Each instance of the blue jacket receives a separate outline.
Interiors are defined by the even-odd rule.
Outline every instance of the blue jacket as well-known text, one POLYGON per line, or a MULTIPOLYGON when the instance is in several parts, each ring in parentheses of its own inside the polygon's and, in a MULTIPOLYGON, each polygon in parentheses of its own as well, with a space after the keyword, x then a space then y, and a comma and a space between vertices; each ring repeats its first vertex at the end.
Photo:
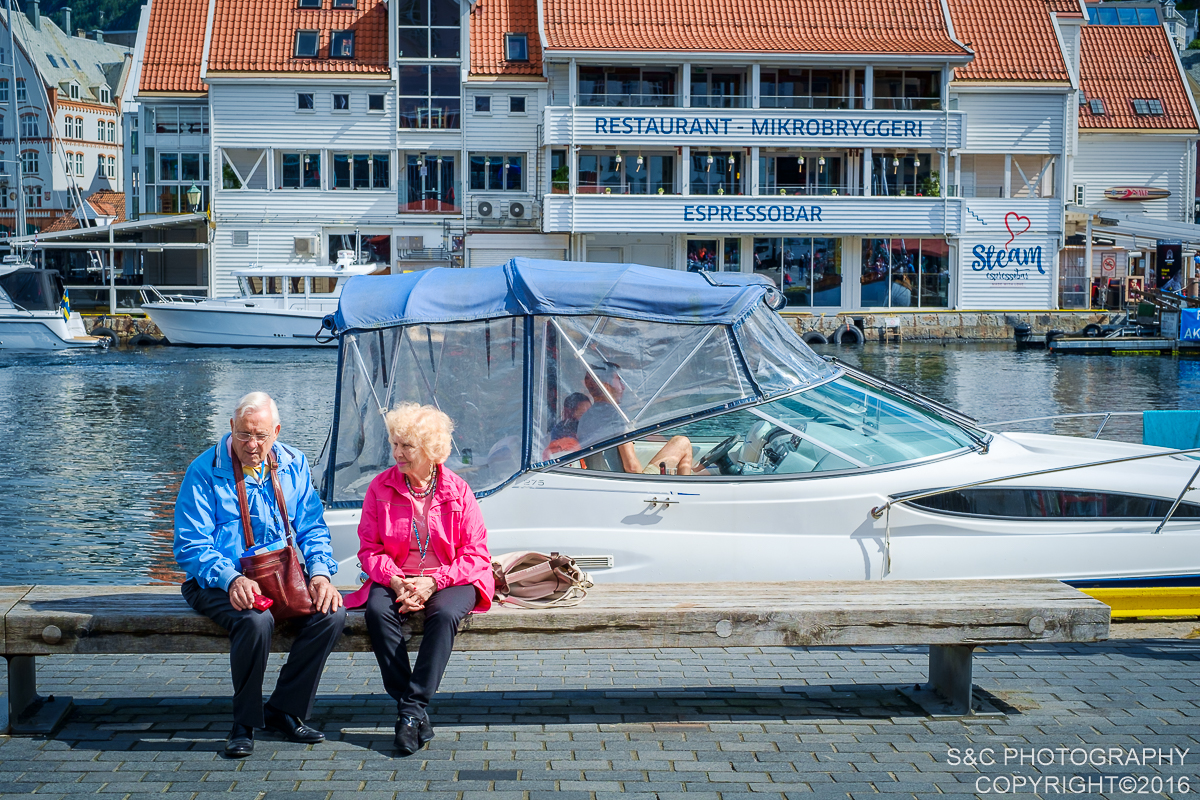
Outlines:
MULTIPOLYGON (((188 469, 179 491, 175 507, 174 555, 181 569, 203 587, 226 589, 240 573, 239 560, 245 550, 240 513, 229 445, 230 434, 226 433, 219 443, 194 460, 188 469)), ((303 453, 277 441, 272 449, 279 466, 277 470, 296 540, 310 577, 336 574, 337 566, 332 554, 330 533, 323 519, 323 506, 312 485, 309 468, 303 453)), ((275 500, 269 472, 265 471, 261 484, 248 475, 246 486, 254 543, 259 544, 283 539, 286 534, 275 500)))

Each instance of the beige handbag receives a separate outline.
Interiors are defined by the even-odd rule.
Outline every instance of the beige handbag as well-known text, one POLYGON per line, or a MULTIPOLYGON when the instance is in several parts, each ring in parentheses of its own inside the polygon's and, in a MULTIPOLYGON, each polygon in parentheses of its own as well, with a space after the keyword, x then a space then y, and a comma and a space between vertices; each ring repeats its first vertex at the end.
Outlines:
POLYGON ((594 585, 587 572, 580 569, 572 558, 555 553, 549 555, 531 551, 520 551, 498 555, 493 558, 492 564, 496 587, 494 598, 495 602, 527 608, 569 607, 579 604, 586 596, 587 590, 594 585))

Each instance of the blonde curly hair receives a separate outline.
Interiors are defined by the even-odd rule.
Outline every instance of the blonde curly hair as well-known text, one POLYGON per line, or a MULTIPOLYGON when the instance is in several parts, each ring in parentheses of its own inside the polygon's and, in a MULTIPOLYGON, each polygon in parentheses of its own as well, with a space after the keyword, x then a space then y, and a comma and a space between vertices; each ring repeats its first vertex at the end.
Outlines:
POLYGON ((451 438, 455 425, 449 416, 432 405, 423 405, 416 403, 400 403, 385 415, 385 422, 389 436, 389 440, 393 445, 399 439, 407 439, 418 445, 428 459, 435 464, 443 464, 448 458, 451 451, 451 438))

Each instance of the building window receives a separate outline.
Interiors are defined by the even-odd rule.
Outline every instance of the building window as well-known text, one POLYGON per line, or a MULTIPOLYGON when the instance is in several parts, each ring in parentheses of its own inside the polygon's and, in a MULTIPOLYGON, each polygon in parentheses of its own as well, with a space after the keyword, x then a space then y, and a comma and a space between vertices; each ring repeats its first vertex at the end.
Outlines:
POLYGON ((1156 99, 1133 99, 1132 102, 1135 113, 1140 116, 1149 116, 1147 115, 1160 116, 1164 115, 1163 108, 1161 101, 1156 99))
POLYGON ((843 156, 833 153, 822 153, 818 151, 791 155, 775 155, 765 154, 760 157, 760 170, 759 193, 764 195, 856 195, 858 187, 849 183, 845 178, 843 156))
POLYGON ((319 45, 319 32, 314 30, 297 30, 295 36, 294 55, 298 58, 316 58, 318 53, 319 45))
POLYGON ((39 155, 37 151, 23 151, 21 155, 22 175, 36 175, 39 170, 39 155))
POLYGON ((28 99, 26 85, 26 80, 20 77, 17 81, 17 102, 28 102, 28 99))
POLYGON ((297 8, 319 9, 323 6, 321 0, 297 0, 297 8))
POLYGON ((397 56, 406 59, 446 59, 456 59, 460 57, 460 23, 461 11, 457 0, 399 0, 397 12, 398 20, 397 56))
POLYGON ((22 138, 36 138, 40 137, 40 129, 39 116, 35 114, 25 114, 20 119, 20 134, 22 138))
MULTIPOLYGON (((147 154, 147 185, 146 189, 147 207, 154 213, 172 213, 191 210, 186 207, 186 191, 194 184, 202 190, 201 210, 207 208, 210 183, 209 152, 159 152, 157 168, 153 168, 152 154, 147 154)), ((116 157, 108 157, 107 167, 111 177, 115 177, 116 157)))
POLYGON ((422 128, 445 129, 456 129, 460 127, 460 75, 457 67, 425 65, 421 66, 399 66, 399 127, 403 129, 422 128))
POLYGON ((261 148, 223 148, 221 152, 222 162, 222 188, 226 190, 257 189, 268 189, 267 176, 266 150, 261 148))
POLYGON ((81 117, 75 117, 75 138, 82 140, 84 137, 84 119, 81 117))
POLYGON ((84 153, 75 153, 75 175, 82 177, 84 174, 84 153))
POLYGON ((116 156, 109 156, 107 159, 107 177, 110 179, 115 179, 116 175, 116 156))
POLYGON ((314 104, 314 97, 313 93, 297 93, 297 111, 313 111, 315 107, 314 104))
POLYGON ((406 156, 404 176, 405 185, 403 189, 406 200, 400 210, 405 213, 460 213, 461 209, 457 201, 458 185, 455 180, 455 155, 447 153, 411 153, 406 156))
POLYGON ((76 83, 71 83, 69 86, 69 95, 72 100, 78 100, 80 95, 80 86, 76 83))
POLYGON ((660 68, 646 69, 628 67, 580 66, 578 77, 579 104, 587 106, 671 107, 676 105, 675 72, 660 68))
POLYGON ((97 120, 97 141, 102 142, 106 142, 106 122, 103 120, 97 120))
POLYGON ((338 9, 356 9, 356 0, 333 0, 333 8, 338 9))
POLYGON ((947 307, 950 276, 949 247, 942 239, 896 239, 863 239, 862 245, 861 306, 868 307, 911 308, 916 307, 947 307))
POLYGON ((350 95, 343 93, 334 93, 332 96, 332 106, 334 111, 350 111, 350 95))
MULTIPOLYGON (((647 154, 638 152, 584 151, 579 154, 579 169, 578 192, 586 194, 594 193, 609 194, 675 194, 674 178, 675 168, 674 154, 647 154)), ((565 159, 566 151, 557 151, 562 154, 557 161, 552 157, 552 193, 565 193, 569 185, 569 176, 565 159)))
POLYGON ((1093 115, 1104 115, 1106 112, 1105 105, 1103 99, 1096 98, 1089 101, 1089 106, 1093 115))
POLYGON ((911 153, 876 151, 873 161, 871 177, 872 194, 879 196, 940 196, 940 176, 935 176, 933 168, 935 156, 935 152, 911 153))
POLYGON ((368 112, 383 112, 385 109, 385 94, 368 94, 368 112))
POLYGON ((107 123, 107 141, 110 143, 116 143, 116 125, 114 120, 107 123))
POLYGON ((354 31, 350 30, 344 30, 340 31, 331 31, 330 40, 330 58, 353 58, 354 54, 354 31))
POLYGON ((333 189, 388 189, 390 185, 390 155, 385 153, 333 153, 333 189))
POLYGON ((24 187, 25 201, 25 206, 27 209, 32 208, 42 208, 42 187, 33 185, 27 185, 24 187))
POLYGON ((106 104, 111 101, 111 95, 110 90, 106 87, 101 87, 99 90, 99 96, 100 102, 106 104))
POLYGON ((570 185, 570 170, 566 150, 552 150, 550 167, 551 171, 551 194, 568 194, 570 185))
MULTIPOLYGON (((767 108, 833 109, 863 108, 865 70, 796 69, 762 70, 760 77, 760 106, 767 108)), ((887 73, 897 80, 876 80, 876 84, 885 95, 883 103, 876 108, 904 107, 905 73, 887 73), (901 100, 897 105, 890 99, 893 88, 901 100)), ((914 88, 909 87, 916 95, 922 91, 918 73, 913 72, 914 88)), ((714 70, 710 72, 710 87, 720 83, 721 75, 714 70)), ((937 72, 929 73, 939 80, 937 72)))
MULTIPOLYGON (((691 77, 691 106, 697 108, 741 108, 747 106, 748 95, 746 91, 747 77, 744 71, 736 71, 725 68, 693 67, 691 77)), ((839 85, 829 88, 830 93, 844 94, 844 88, 839 85)), ((832 71, 842 75, 843 71, 832 71)), ((836 105, 823 107, 841 107, 836 105)))
POLYGON ((475 112, 480 113, 491 113, 491 97, 487 95, 476 95, 474 101, 475 112))
POLYGON ((510 113, 525 113, 526 109, 526 98, 523 96, 511 96, 509 99, 510 113))
POLYGON ((788 307, 802 308, 840 306, 842 302, 841 239, 832 238, 784 237, 760 237, 753 240, 753 263, 755 273, 764 275, 780 287, 788 301, 788 307))
POLYGON ((739 152, 698 151, 693 148, 691 159, 690 193, 694 195, 734 195, 742 193, 743 171, 743 154, 739 152))
POLYGON ((10 101, 9 94, 9 84, 7 79, 0 80, 0 103, 7 103, 10 101))
POLYGON ((875 69, 874 74, 874 109, 912 110, 937 110, 941 108, 941 76, 939 71, 925 70, 889 70, 875 69))
MULTIPOLYGON (((357 262, 362 263, 391 264, 391 237, 388 233, 364 231, 352 232, 332 234, 328 235, 328 259, 330 264, 336 263, 339 251, 348 251, 353 254, 358 246, 357 262)), ((335 287, 337 278, 313 278, 312 293, 330 293, 335 287)))
POLYGON ((528 41, 527 34, 521 33, 506 33, 505 38, 506 60, 520 62, 526 62, 529 60, 528 51, 528 41))
POLYGON ((321 188, 320 171, 320 154, 304 152, 280 152, 277 166, 280 178, 278 188, 283 189, 317 189, 321 188))
POLYGON ((470 154, 470 188, 474 191, 524 191, 523 170, 524 157, 520 155, 486 154, 470 154))

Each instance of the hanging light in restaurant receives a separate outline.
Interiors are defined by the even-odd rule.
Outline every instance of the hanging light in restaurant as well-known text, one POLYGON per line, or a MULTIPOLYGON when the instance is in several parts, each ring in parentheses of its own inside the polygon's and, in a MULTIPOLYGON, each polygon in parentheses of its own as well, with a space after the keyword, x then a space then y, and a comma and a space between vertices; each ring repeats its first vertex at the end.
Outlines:
POLYGON ((826 162, 824 156, 820 156, 818 160, 819 171, 823 171, 826 162))
POLYGON ((636 160, 637 168, 635 171, 640 172, 640 170, 643 165, 644 161, 643 156, 639 153, 636 160))

